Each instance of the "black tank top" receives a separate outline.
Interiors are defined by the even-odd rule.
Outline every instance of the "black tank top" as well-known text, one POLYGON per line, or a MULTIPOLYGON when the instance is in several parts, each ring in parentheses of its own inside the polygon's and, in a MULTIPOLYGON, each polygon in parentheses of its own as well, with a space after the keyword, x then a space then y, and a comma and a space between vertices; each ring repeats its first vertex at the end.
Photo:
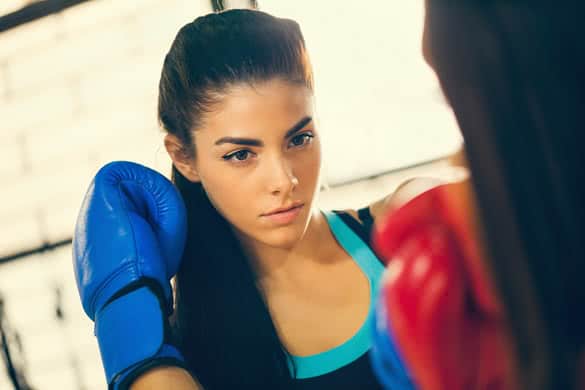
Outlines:
MULTIPOLYGON (((370 389, 381 390, 382 386, 378 383, 373 373, 368 350, 360 356, 356 356, 354 360, 340 367, 322 374, 294 379, 294 389, 302 390, 343 389, 370 389)), ((373 220, 368 207, 358 210, 359 222, 346 212, 334 210, 333 213, 339 217, 348 228, 362 241, 362 245, 371 250, 370 241, 371 232, 373 224, 373 220)), ((374 264, 379 273, 379 266, 383 264, 374 256, 368 256, 368 261, 376 261, 380 264, 374 264)), ((373 301, 374 296, 370 297, 373 301)))

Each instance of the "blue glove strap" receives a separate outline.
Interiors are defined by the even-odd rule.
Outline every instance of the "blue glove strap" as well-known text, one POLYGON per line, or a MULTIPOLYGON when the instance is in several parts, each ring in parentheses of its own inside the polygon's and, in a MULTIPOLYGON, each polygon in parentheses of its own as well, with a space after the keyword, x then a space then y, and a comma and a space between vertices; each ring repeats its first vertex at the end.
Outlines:
POLYGON ((141 287, 111 302, 97 314, 95 322, 95 334, 98 340, 101 355, 108 384, 119 374, 146 359, 154 357, 162 347, 164 342, 164 327, 165 319, 157 297, 148 287, 141 287))
POLYGON ((110 384, 109 389, 114 390, 125 390, 129 389, 131 384, 143 373, 157 366, 176 366, 185 368, 184 359, 181 353, 173 346, 165 343, 156 355, 136 365, 131 367, 121 374, 114 378, 114 382, 110 384))

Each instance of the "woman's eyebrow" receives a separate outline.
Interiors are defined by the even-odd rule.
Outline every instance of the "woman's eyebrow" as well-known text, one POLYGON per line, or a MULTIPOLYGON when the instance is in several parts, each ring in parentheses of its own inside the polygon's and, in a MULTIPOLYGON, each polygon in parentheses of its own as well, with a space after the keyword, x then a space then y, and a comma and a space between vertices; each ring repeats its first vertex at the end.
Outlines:
POLYGON ((232 144, 248 146, 256 146, 260 147, 265 145, 264 144, 261 140, 248 138, 232 137, 222 137, 215 142, 216 147, 217 146, 228 143, 232 144))
MULTIPOLYGON (((223 137, 214 142, 215 146, 221 145, 227 143, 239 145, 250 146, 254 146, 261 147, 265 145, 261 140, 249 138, 233 137, 223 137)), ((284 138, 288 138, 304 128, 306 125, 312 121, 312 117, 306 116, 299 121, 289 129, 286 133, 284 138)))
POLYGON ((284 138, 288 138, 304 128, 312 119, 312 117, 308 116, 306 116, 299 121, 287 131, 284 138))

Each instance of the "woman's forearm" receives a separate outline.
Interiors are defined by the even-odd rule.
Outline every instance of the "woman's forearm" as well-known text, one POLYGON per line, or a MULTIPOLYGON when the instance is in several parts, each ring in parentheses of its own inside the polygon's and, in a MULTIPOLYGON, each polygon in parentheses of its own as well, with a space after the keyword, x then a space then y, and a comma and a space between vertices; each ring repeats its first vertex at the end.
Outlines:
POLYGON ((203 390, 203 387, 197 383, 189 373, 188 371, 178 367, 158 367, 149 371, 142 375, 130 386, 130 390, 164 390, 168 389, 179 390, 203 390))

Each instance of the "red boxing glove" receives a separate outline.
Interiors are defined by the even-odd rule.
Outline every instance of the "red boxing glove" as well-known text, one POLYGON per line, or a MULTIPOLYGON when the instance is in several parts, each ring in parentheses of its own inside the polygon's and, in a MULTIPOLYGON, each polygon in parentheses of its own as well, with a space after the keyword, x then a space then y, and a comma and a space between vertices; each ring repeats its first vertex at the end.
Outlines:
POLYGON ((380 256, 388 261, 381 294, 390 329, 416 384, 423 390, 511 389, 515 387, 511 374, 510 356, 503 311, 484 265, 469 216, 471 204, 462 191, 462 183, 437 186, 423 193, 389 214, 376 228, 373 239, 375 248, 380 256))

